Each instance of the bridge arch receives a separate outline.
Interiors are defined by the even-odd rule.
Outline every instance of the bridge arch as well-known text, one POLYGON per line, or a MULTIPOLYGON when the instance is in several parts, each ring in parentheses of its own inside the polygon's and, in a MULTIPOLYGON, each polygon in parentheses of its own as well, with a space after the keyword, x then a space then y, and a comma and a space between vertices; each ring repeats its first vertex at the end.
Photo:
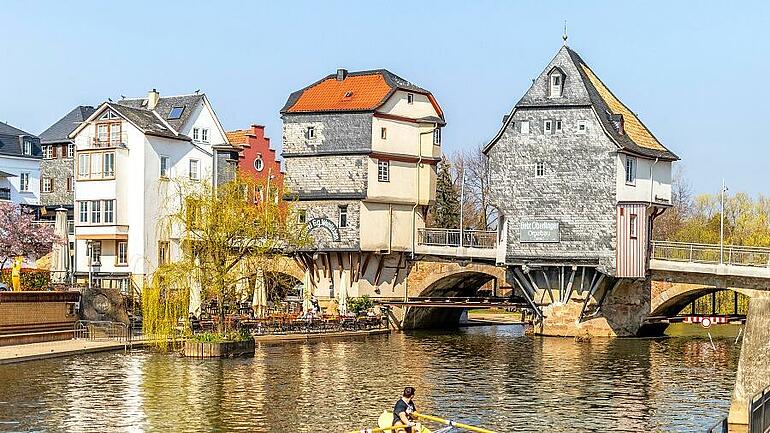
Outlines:
POLYGON ((751 297, 751 290, 746 290, 738 288, 719 288, 712 286, 706 286, 695 284, 675 283, 659 291, 653 290, 654 294, 650 306, 650 316, 672 316, 677 314, 694 301, 703 296, 716 292, 727 290, 737 292, 751 297))
MULTIPOLYGON (((505 281, 505 269, 491 264, 480 263, 434 262, 421 261, 415 263, 407 279, 409 296, 426 298, 473 297, 478 295, 479 290, 491 282, 499 286, 505 281)), ((406 329, 451 327, 457 326, 464 310, 460 308, 436 307, 407 307, 404 313, 403 326, 406 329)))

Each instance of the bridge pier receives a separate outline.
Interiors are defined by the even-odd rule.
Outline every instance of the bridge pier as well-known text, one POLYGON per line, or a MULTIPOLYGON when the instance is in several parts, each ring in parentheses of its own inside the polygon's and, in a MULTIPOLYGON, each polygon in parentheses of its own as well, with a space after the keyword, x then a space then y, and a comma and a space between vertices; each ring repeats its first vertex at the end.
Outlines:
POLYGON ((728 420, 729 424, 748 424, 748 408, 750 399, 765 387, 770 385, 770 293, 756 290, 751 295, 745 328, 743 334, 743 338, 735 385, 728 420))

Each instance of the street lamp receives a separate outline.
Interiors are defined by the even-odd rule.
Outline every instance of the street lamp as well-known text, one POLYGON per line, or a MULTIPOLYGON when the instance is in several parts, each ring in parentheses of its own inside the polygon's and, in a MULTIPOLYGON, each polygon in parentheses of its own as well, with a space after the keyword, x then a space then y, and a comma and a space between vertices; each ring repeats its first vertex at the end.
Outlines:
POLYGON ((461 185, 460 208, 460 238, 459 245, 462 249, 463 246, 464 228, 464 197, 465 175, 465 165, 466 161, 464 159, 461 174, 461 185))
POLYGON ((724 234, 724 197, 725 193, 728 189, 726 188, 724 179, 723 177, 722 184, 720 193, 721 199, 720 214, 720 264, 723 264, 724 234))
POLYGON ((92 287, 92 268, 93 250, 92 252, 93 245, 93 241, 89 239, 86 242, 86 247, 87 247, 86 251, 88 259, 88 289, 90 290, 92 287))

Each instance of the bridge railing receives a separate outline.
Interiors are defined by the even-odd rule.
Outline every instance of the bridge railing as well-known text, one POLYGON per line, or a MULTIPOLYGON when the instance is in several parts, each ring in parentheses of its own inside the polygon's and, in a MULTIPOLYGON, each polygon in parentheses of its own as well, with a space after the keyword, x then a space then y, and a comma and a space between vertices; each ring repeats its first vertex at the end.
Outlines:
POLYGON ((497 240, 497 231, 471 230, 450 229, 440 228, 420 228, 418 231, 418 244, 429 246, 463 247, 495 249, 497 240))
POLYGON ((720 261, 720 245, 661 241, 653 241, 651 259, 700 263, 717 264, 722 263, 730 265, 765 267, 770 267, 770 248, 762 247, 752 247, 728 245, 724 245, 722 249, 722 256, 720 261))

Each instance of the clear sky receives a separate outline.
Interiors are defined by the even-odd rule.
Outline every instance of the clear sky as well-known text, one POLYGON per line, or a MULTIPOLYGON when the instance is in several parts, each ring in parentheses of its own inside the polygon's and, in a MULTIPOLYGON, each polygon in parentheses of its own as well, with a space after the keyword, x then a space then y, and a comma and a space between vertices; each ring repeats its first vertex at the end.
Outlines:
POLYGON ((279 148, 282 130, 279 111, 289 94, 342 67, 352 70, 385 68, 435 93, 449 121, 443 136, 447 152, 488 141, 496 132, 502 119, 560 47, 563 21, 568 20, 569 43, 624 103, 636 113, 665 145, 679 155, 696 192, 716 192, 724 175, 732 192, 765 193, 770 186, 770 109, 770 2, 682 1, 591 2, 587 1, 442 1, 284 1, 280 2, 190 1, 97 1, 3 1, 0 11, 0 120, 37 134, 77 105, 97 105, 108 98, 144 95, 152 87, 167 95, 205 91, 226 129, 242 128, 254 123, 267 125, 267 133, 279 148))

